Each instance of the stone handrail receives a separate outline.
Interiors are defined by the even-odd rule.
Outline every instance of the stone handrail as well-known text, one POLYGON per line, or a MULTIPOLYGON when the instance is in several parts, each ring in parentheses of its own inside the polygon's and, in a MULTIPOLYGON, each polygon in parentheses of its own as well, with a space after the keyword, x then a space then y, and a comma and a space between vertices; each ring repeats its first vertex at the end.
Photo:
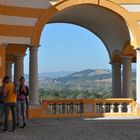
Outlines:
POLYGON ((78 99, 60 100, 43 100, 42 103, 43 108, 45 109, 47 114, 51 117, 55 116, 60 117, 70 117, 74 116, 81 117, 87 117, 91 116, 95 117, 99 116, 103 116, 110 115, 108 116, 121 115, 134 115, 136 112, 136 104, 134 100, 130 98, 108 98, 106 99, 78 99))

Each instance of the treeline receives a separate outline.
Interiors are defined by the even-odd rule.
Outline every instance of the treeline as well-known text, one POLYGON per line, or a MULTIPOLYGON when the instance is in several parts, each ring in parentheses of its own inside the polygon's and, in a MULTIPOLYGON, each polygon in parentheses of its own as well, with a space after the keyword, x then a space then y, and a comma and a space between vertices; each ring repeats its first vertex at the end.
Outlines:
POLYGON ((110 98, 112 97, 111 93, 111 89, 110 88, 104 89, 100 88, 95 90, 90 91, 88 90, 79 90, 63 89, 48 89, 40 88, 39 91, 40 100, 41 99, 55 100, 62 99, 75 99, 90 98, 110 98))

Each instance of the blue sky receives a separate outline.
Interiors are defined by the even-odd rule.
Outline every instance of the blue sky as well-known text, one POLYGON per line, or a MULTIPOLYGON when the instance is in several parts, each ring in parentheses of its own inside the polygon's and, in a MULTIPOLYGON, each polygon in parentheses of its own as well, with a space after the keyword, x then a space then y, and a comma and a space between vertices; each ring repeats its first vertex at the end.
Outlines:
MULTIPOLYGON (((56 24, 47 24, 43 29, 40 41, 40 45, 41 45, 38 52, 39 60, 38 59, 39 67, 39 73, 45 72, 66 71, 77 71, 87 69, 110 69, 111 67, 109 63, 109 58, 108 53, 104 45, 100 39, 92 33, 86 29, 76 25, 70 24, 58 23, 54 23, 56 24)), ((28 64, 29 55, 27 50, 27 54, 25 58, 25 65, 26 63, 25 73, 29 73, 28 70, 29 69, 27 64, 28 64)))

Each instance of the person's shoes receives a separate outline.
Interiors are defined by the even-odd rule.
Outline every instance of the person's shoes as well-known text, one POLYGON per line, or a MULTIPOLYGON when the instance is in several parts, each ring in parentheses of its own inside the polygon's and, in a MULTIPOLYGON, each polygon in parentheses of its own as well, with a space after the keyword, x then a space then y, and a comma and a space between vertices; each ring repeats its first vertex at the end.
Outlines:
POLYGON ((16 126, 19 127, 19 123, 17 123, 16 126))
POLYGON ((11 132, 16 132, 16 129, 12 129, 11 132))
POLYGON ((23 126, 19 127, 21 128, 25 128, 26 127, 26 123, 24 123, 23 126))
POLYGON ((2 129, 2 132, 8 132, 8 130, 6 129, 2 129))

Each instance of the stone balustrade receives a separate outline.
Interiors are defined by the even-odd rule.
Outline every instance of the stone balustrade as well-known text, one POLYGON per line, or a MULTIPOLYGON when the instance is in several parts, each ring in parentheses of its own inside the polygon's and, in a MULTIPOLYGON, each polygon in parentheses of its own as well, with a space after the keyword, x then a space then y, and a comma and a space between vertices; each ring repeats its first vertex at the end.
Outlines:
POLYGON ((107 99, 78 99, 60 100, 44 100, 42 101, 42 105, 47 114, 51 117, 57 116, 58 117, 66 117, 70 116, 70 117, 74 116, 81 117, 87 117, 108 116, 106 115, 112 116, 127 115, 127 116, 131 115, 135 115, 136 111, 136 104, 134 100, 130 98, 109 98, 107 99))

